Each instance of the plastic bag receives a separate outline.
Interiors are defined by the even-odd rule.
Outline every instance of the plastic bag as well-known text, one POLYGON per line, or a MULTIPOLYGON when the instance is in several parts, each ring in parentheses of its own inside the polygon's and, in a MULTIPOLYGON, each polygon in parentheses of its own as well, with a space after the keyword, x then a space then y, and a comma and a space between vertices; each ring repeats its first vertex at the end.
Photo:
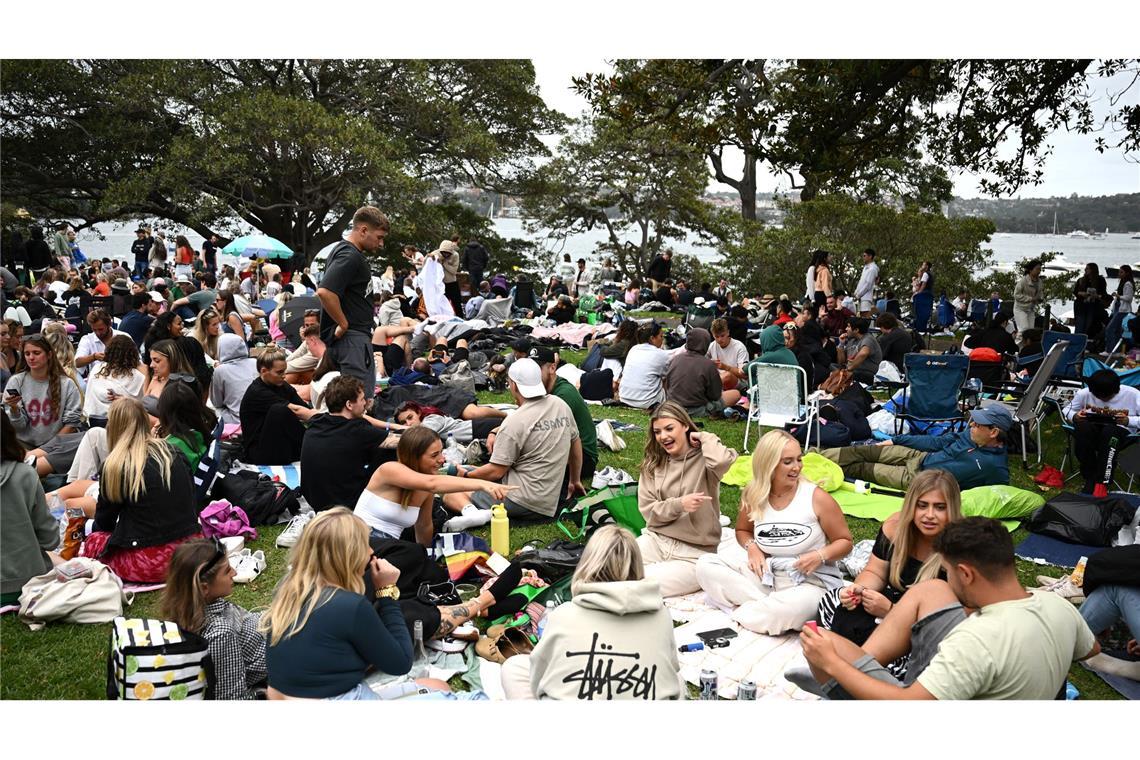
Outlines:
POLYGON ((1130 524, 1137 508, 1118 496, 1099 499, 1084 494, 1062 493, 1052 498, 1031 516, 1027 524, 1028 531, 1071 543, 1095 546, 1110 546, 1122 526, 1130 524))

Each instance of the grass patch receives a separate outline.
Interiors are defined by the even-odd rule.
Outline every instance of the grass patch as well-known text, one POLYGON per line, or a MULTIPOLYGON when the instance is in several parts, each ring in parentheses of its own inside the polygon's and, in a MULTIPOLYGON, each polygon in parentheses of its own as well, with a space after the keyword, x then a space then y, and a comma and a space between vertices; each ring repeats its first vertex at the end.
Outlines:
MULTIPOLYGON (((105 665, 109 640, 109 625, 50 624, 38 632, 32 632, 12 614, 0 618, 0 699, 102 699, 105 694, 105 665)), ((265 551, 268 569, 253 583, 237 586, 231 600, 248 609, 263 609, 269 604, 273 589, 286 568, 287 551, 274 547, 274 540, 285 526, 260 527, 258 540, 246 543, 252 549, 265 551)), ((606 417, 639 425, 643 430, 619 433, 628 445, 622 452, 601 451, 599 467, 616 466, 637 477, 645 446, 648 419, 645 413, 622 407, 590 407, 596 419, 606 417)), ((1069 675, 1085 699, 1120 699, 1119 695, 1094 675, 1075 664, 1069 675)), ((535 538, 547 542, 564 537, 555 525, 549 524, 511 529, 512 552, 535 538)), ((742 449, 744 423, 705 419, 703 429, 716 434, 729 446, 742 449)), ((1054 419, 1049 421, 1044 432, 1044 461, 1056 463, 1062 458, 1064 439, 1054 419)), ((137 617, 159 617, 160 591, 140 595, 126 613, 137 617)), ((1034 587, 1036 574, 1064 575, 1064 570, 1018 560, 1018 574, 1023 583, 1034 587)), ((722 485, 720 496, 721 511, 735 521, 738 512, 740 489, 722 485)), ((847 518, 854 540, 874 539, 880 524, 871 520, 847 518)), ((1033 490, 1032 473, 1022 468, 1020 458, 1010 458, 1011 485, 1033 490)), ((481 402, 510 402, 509 394, 481 393, 481 402)), ((585 351, 563 351, 561 356, 573 362, 581 362, 585 351)), ((1028 533, 1022 527, 1012 535, 1015 543, 1024 539, 1028 533)), ((489 541, 489 529, 480 529, 474 532, 489 541)))

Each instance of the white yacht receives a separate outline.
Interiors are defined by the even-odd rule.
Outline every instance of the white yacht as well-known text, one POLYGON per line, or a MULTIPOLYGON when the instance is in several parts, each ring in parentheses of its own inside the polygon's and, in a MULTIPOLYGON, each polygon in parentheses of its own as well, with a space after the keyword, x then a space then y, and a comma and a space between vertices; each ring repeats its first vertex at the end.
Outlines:
POLYGON ((1069 238, 1078 239, 1091 239, 1092 236, 1087 232, 1083 230, 1074 230, 1067 234, 1069 238))

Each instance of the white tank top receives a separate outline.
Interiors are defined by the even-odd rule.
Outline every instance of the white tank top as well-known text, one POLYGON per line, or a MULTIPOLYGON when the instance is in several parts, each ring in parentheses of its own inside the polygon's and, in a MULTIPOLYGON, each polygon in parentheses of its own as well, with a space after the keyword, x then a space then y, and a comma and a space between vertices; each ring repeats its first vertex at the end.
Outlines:
POLYGON ((371 528, 394 538, 398 538, 405 529, 415 524, 420 510, 419 506, 411 506, 404 508, 399 504, 375 494, 366 488, 359 498, 353 513, 362 519, 371 528))
POLYGON ((765 510, 764 521, 755 524, 755 538, 760 549, 769 557, 793 557, 825 547, 827 540, 812 506, 816 484, 801 479, 794 496, 788 506, 778 510, 770 506, 765 510))

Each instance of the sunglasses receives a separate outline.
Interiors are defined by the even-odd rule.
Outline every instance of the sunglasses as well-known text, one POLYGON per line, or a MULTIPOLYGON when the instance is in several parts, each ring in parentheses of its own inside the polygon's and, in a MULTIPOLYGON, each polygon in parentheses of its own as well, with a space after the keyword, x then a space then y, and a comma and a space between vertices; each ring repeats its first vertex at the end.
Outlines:
POLYGON ((215 553, 209 561, 201 567, 197 575, 199 582, 205 582, 205 579, 210 576, 218 562, 226 557, 226 553, 225 548, 218 538, 211 539, 215 549, 215 553))

